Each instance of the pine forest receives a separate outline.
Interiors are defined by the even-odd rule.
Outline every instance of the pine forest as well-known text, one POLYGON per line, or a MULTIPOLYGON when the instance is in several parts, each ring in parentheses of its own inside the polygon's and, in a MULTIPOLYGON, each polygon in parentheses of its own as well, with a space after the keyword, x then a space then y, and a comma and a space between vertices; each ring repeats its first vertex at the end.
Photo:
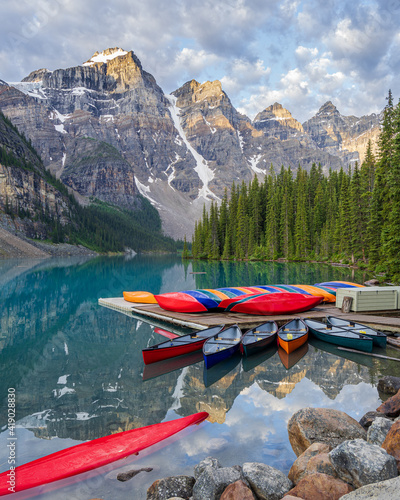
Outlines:
POLYGON ((389 91, 381 125, 381 129, 376 156, 372 152, 372 146, 370 142, 362 165, 355 164, 346 171, 329 171, 328 175, 324 175, 322 166, 314 164, 309 172, 299 167, 294 175, 291 169, 282 167, 278 173, 272 167, 262 183, 256 176, 250 184, 232 185, 230 193, 226 191, 219 206, 213 201, 208 212, 204 208, 201 220, 196 222, 192 243, 192 257, 196 259, 276 260, 283 259, 300 261, 311 260, 356 264, 382 273, 396 281, 400 281, 400 103, 394 107, 391 90, 389 91))

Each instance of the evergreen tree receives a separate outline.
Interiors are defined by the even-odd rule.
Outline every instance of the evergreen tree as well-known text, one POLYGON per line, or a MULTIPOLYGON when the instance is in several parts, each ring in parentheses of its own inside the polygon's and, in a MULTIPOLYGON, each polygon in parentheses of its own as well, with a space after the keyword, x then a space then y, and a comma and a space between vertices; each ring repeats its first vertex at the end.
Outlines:
POLYGON ((388 196, 385 205, 389 209, 389 213, 386 219, 384 230, 384 238, 382 251, 387 269, 388 273, 395 280, 400 281, 400 102, 397 106, 393 116, 393 126, 394 132, 392 148, 392 158, 390 171, 387 172, 388 186, 388 196))

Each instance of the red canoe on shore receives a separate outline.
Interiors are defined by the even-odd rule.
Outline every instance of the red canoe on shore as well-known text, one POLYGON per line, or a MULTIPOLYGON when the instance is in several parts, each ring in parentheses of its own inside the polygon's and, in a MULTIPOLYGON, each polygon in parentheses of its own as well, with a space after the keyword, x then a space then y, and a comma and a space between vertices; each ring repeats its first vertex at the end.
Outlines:
POLYGON ((261 294, 247 295, 221 301, 218 308, 228 312, 236 312, 248 314, 265 315, 294 314, 301 312, 307 311, 324 301, 322 296, 305 295, 298 293, 271 293, 269 294, 261 294))
POLYGON ((224 328, 223 324, 203 330, 195 331, 189 334, 181 336, 177 336, 172 339, 149 347, 142 350, 143 360, 146 365, 193 352, 201 349, 205 341, 209 338, 219 333, 224 328))
POLYGON ((208 412, 201 412, 182 418, 118 433, 103 437, 68 448, 41 458, 0 474, 0 496, 6 495, 49 483, 85 472, 137 453, 169 437, 191 425, 200 423, 208 417, 208 412))

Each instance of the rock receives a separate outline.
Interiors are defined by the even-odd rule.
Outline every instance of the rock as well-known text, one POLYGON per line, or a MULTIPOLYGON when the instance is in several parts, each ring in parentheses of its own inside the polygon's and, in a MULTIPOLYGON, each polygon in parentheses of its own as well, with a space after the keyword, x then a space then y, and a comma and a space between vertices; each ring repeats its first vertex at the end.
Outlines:
POLYGON ((383 413, 387 416, 392 417, 398 417, 400 414, 400 392, 399 390, 396 394, 388 399, 377 408, 377 411, 383 413))
POLYGON ((145 468, 137 469, 136 469, 125 472, 122 472, 117 475, 117 479, 122 482, 129 480, 138 474, 143 471, 146 472, 150 472, 154 469, 150 467, 145 468))
POLYGON ((194 477, 188 476, 175 476, 157 480, 148 488, 146 500, 164 500, 173 497, 180 497, 186 500, 192 496, 193 488, 195 481, 194 477))
POLYGON ((381 412, 373 411, 369 411, 361 418, 359 422, 362 427, 367 430, 375 419, 378 417, 385 417, 385 414, 381 412))
POLYGON ((396 421, 391 427, 386 436, 386 437, 381 446, 389 454, 395 458, 397 462, 397 466, 400 471, 400 421, 396 421))
POLYGON ((338 446, 329 453, 330 459, 340 478, 358 488, 367 484, 383 481, 397 476, 397 471, 396 460, 384 450, 378 446, 370 444, 361 439, 357 439, 344 442, 338 446))
POLYGON ((320 453, 310 459, 305 470, 305 475, 309 475, 317 473, 327 474, 333 477, 338 477, 337 473, 329 457, 329 453, 320 453))
POLYGON ((193 500, 214 500, 219 499, 221 495, 227 486, 243 478, 241 472, 237 467, 226 467, 216 468, 207 466, 197 480, 193 488, 193 500))
POLYGON ((388 376, 386 376, 381 379, 378 382, 377 388, 380 393, 395 395, 400 389, 400 377, 388 376))
POLYGON ((367 435, 367 442, 380 446, 381 446, 385 439, 393 424, 393 421, 387 418, 377 417, 372 423, 368 430, 367 435))
POLYGON ((324 443, 314 443, 306 449, 295 461, 292 466, 288 474, 289 479, 295 484, 296 484, 303 478, 306 473, 307 466, 310 459, 322 453, 326 453, 330 451, 331 447, 324 443))
POLYGON ((196 480, 197 480, 200 475, 202 474, 206 467, 211 467, 215 469, 221 468, 222 467, 218 459, 211 457, 207 457, 194 467, 194 476, 196 480))
POLYGON ((227 487, 224 491, 219 500, 256 500, 254 495, 250 488, 241 480, 238 480, 227 487))
POLYGON ((288 426, 289 440, 294 452, 298 456, 302 453, 314 442, 326 443, 333 448, 344 441, 351 439, 366 439, 366 431, 358 422, 344 412, 332 409, 316 408, 304 408, 295 413, 289 421, 288 426))
POLYGON ((400 482, 400 477, 396 477, 398 478, 391 479, 376 483, 364 486, 342 497, 341 500, 399 500, 400 482))
MULTIPOLYGON (((305 500, 336 500, 352 491, 353 488, 348 484, 340 479, 334 478, 326 474, 316 473, 311 475, 304 477, 293 489, 289 491, 289 495, 301 498, 305 500)), ((289 497, 285 496, 285 500, 289 497)))
POLYGON ((260 500, 279 500, 291 489, 293 485, 292 481, 285 476, 282 472, 270 466, 260 463, 244 463, 242 468, 244 477, 249 483, 252 489, 260 500))

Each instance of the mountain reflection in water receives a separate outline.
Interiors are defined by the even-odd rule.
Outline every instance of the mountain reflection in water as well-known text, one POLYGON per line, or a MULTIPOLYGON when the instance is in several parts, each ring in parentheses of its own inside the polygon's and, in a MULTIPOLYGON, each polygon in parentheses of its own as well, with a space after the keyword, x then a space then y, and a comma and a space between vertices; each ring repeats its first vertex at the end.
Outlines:
POLYGON ((155 479, 171 475, 192 474, 194 464, 209 455, 217 457, 226 466, 249 461, 263 462, 287 472, 295 458, 287 437, 287 421, 295 411, 306 406, 320 406, 341 409, 357 419, 380 404, 376 384, 382 374, 395 372, 391 362, 363 357, 352 357, 329 346, 312 340, 294 360, 282 360, 275 345, 249 358, 236 357, 210 370, 205 370, 201 352, 144 367, 141 351, 144 347, 161 342, 164 338, 155 333, 152 325, 99 306, 97 298, 122 296, 123 290, 143 290, 159 293, 188 289, 278 283, 313 283, 330 279, 361 281, 367 277, 346 269, 304 264, 251 263, 185 263, 173 256, 137 256, 133 258, 53 259, 38 261, 0 261, 1 336, 0 393, 1 400, 0 423, 1 472, 7 470, 7 391, 15 387, 17 398, 18 461, 23 463, 86 440, 207 410, 210 415, 208 421, 198 429, 153 452, 138 457, 137 466, 154 465, 153 473, 139 475, 124 485, 112 482, 108 471, 94 482, 88 480, 52 493, 42 493, 38 498, 52 500, 70 495, 79 498, 106 497, 107 490, 117 500, 125 498, 128 493, 139 499, 146 498, 146 490, 155 479), (207 272, 197 276, 191 272, 207 272))

